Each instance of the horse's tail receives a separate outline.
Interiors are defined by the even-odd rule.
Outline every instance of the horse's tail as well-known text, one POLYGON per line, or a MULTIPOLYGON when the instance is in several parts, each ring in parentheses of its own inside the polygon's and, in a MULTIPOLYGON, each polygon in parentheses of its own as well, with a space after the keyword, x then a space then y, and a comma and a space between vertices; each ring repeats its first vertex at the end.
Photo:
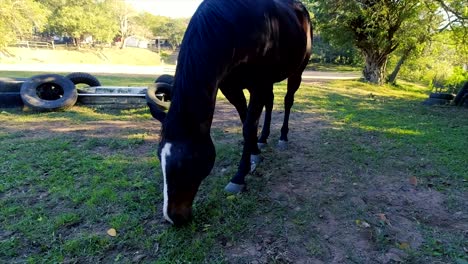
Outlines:
POLYGON ((313 31, 313 29, 310 17, 309 12, 305 6, 304 5, 304 4, 299 1, 294 1, 294 10, 299 21, 302 26, 303 29, 307 39, 307 49, 306 47, 307 56, 310 57, 312 53, 313 31))

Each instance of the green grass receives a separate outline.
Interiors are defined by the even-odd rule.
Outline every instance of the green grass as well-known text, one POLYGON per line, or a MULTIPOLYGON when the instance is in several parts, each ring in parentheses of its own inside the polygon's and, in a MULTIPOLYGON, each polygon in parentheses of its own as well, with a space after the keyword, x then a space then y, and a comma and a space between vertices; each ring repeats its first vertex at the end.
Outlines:
POLYGON ((91 49, 83 48, 79 50, 73 49, 63 49, 59 48, 54 50, 40 49, 8 48, 7 51, 10 56, 5 56, 0 59, 0 63, 9 64, 21 63, 26 64, 46 63, 51 64, 94 64, 145 65, 153 66, 161 64, 159 55, 155 52, 145 49, 128 47, 124 49, 115 48, 91 49))
POLYGON ((312 63, 307 66, 307 70, 320 71, 327 71, 336 72, 334 71, 341 72, 354 72, 358 73, 362 72, 362 66, 341 65, 337 64, 317 63, 312 63))
POLYGON ((467 178, 466 165, 459 161, 466 159, 467 151, 464 142, 468 136, 468 114, 466 109, 451 107, 422 107, 419 103, 427 97, 426 93, 420 87, 408 84, 402 87, 377 87, 360 83, 355 81, 351 86, 343 87, 341 82, 329 86, 336 92, 328 94, 315 102, 320 109, 329 109, 335 120, 336 125, 343 128, 340 132, 345 138, 357 134, 371 133, 389 140, 385 141, 382 147, 385 151, 380 151, 369 145, 362 145, 354 146, 353 154, 360 154, 375 156, 374 162, 383 162, 385 156, 391 148, 398 147, 397 151, 414 152, 414 158, 420 157, 419 164, 434 164, 434 171, 420 170, 413 170, 414 175, 429 179, 442 176, 448 180, 460 181, 467 178))
MULTIPOLYGON (((156 77, 134 76, 130 76, 132 75, 127 76, 120 74, 109 75, 107 74, 93 74, 100 82, 104 86, 146 86, 149 84, 154 83, 156 77)), ((28 78, 36 75, 43 74, 48 74, 48 72, 19 72, 15 71, 7 72, 0 72, 0 77, 17 78, 28 78)), ((61 75, 65 75, 70 73, 61 73, 61 75)))
MULTIPOLYGON (((400 243, 391 228, 371 222, 377 208, 353 207, 348 199, 340 200, 328 188, 341 186, 335 179, 342 179, 345 195, 351 195, 353 183, 369 190, 361 171, 375 175, 398 172, 418 177, 421 188, 432 188, 447 196, 454 195, 452 200, 447 200, 447 208, 454 213, 463 209, 464 201, 455 195, 465 192, 467 179, 466 167, 468 128, 468 110, 451 107, 424 107, 419 104, 427 95, 427 88, 406 83, 399 87, 385 86, 379 87, 355 81, 339 81, 313 85, 305 84, 297 94, 293 115, 319 116, 328 124, 320 130, 320 142, 313 145, 303 145, 303 156, 310 159, 308 167, 320 162, 319 170, 326 174, 317 185, 324 187, 301 197, 283 194, 273 199, 270 188, 278 179, 293 178, 294 166, 282 162, 298 155, 293 152, 275 153, 267 150, 265 163, 256 173, 257 177, 248 176, 250 192, 235 196, 226 195, 221 189, 235 172, 240 155, 240 131, 229 135, 220 127, 212 128, 217 150, 217 160, 212 174, 204 181, 195 201, 193 222, 182 228, 169 227, 161 218, 161 173, 156 155, 157 143, 146 127, 151 118, 146 108, 121 111, 109 111, 78 107, 66 112, 33 114, 12 109, 0 109, 0 189, 0 262, 52 263, 73 262, 131 263, 141 260, 145 263, 205 263, 248 262, 249 258, 234 259, 227 245, 242 246, 245 241, 258 241, 260 231, 268 233, 273 242, 265 245, 268 263, 281 263, 287 249, 301 250, 304 257, 329 261, 331 252, 328 243, 316 229, 326 211, 344 220, 342 228, 354 228, 356 219, 364 219, 376 227, 373 242, 382 252, 400 243), (47 130, 51 127, 85 127, 92 122, 118 122, 140 124, 135 128, 123 128, 108 135, 98 127, 94 131, 72 132, 47 130), (109 228, 117 229, 117 237, 105 234, 109 228)), ((422 246, 407 251, 407 263, 453 262, 465 258, 463 236, 452 229, 448 230, 422 222, 417 227, 424 239, 422 246)), ((151 78, 98 77, 105 85, 140 84, 152 82, 151 78)), ((275 111, 280 111, 286 87, 283 82, 276 87, 275 111)), ((349 259, 359 262, 365 261, 348 245, 349 259)), ((295 126, 291 126, 292 135, 302 133, 295 126)), ((25 77, 30 73, 15 73, 25 77)), ((304 127, 314 129, 313 123, 304 127)))

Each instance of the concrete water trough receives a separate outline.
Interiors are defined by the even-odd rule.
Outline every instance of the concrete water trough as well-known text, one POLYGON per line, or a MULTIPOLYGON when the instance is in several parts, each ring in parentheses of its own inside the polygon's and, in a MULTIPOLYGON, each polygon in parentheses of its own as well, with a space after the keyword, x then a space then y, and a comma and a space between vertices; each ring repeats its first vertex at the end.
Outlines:
POLYGON ((141 107, 146 105, 146 101, 145 96, 147 87, 139 87, 99 86, 94 87, 89 87, 79 90, 77 103, 91 106, 95 107, 116 108, 128 108, 141 107))

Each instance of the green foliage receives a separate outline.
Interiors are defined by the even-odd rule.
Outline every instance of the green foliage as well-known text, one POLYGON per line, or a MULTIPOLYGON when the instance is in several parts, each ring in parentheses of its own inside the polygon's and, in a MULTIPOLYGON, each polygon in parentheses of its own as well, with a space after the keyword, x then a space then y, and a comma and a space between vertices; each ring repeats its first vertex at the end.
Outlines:
POLYGON ((145 30, 145 33, 155 38, 160 37, 167 40, 172 47, 175 48, 179 46, 181 42, 186 29, 188 25, 188 20, 183 18, 173 18, 161 16, 157 16, 147 13, 143 13, 135 17, 135 23, 145 30))
POLYGON ((41 4, 32 0, 0 0, 0 50, 4 48, 9 44, 14 43, 19 39, 31 36, 34 31, 40 31, 42 28, 46 19, 47 12, 41 4))
POLYGON ((153 27, 153 32, 155 36, 161 36, 167 39, 170 45, 174 48, 180 45, 181 42, 188 25, 187 19, 179 19, 167 18, 163 20, 161 24, 157 27, 153 27))
POLYGON ((315 33, 313 41, 313 52, 312 56, 311 61, 315 63, 331 63, 341 65, 358 65, 362 64, 362 57, 359 51, 350 43, 343 45, 338 45, 332 41, 325 39, 319 34, 315 33))
POLYGON ((365 79, 372 82, 382 80, 378 75, 385 76, 387 66, 393 71, 389 79, 393 83, 400 70, 403 77, 409 77, 413 80, 422 80, 426 83, 432 83, 435 87, 444 85, 453 86, 448 80, 454 71, 454 67, 468 63, 468 47, 467 43, 468 29, 468 9, 464 0, 415 0, 393 1, 384 0, 372 1, 362 1, 358 0, 348 1, 304 0, 309 9, 315 14, 317 28, 321 37, 330 44, 329 47, 319 44, 317 52, 319 58, 324 57, 323 49, 332 54, 340 54, 351 50, 350 45, 360 50, 366 62, 364 72, 365 79), (442 39, 446 43, 449 39, 451 47, 447 50, 445 56, 433 55, 431 59, 428 54, 433 51, 434 39, 442 39), (386 65, 389 58, 390 64, 386 65), (456 55, 452 54, 454 50, 456 55), (420 65, 414 62, 418 61, 420 65))
MULTIPOLYGON (((400 71, 400 77, 406 80, 420 82, 433 88, 431 89, 455 93, 460 87, 464 81, 468 80, 468 72, 464 71, 462 65, 467 61, 462 57, 458 51, 458 46, 451 37, 451 32, 447 31, 433 36, 431 42, 424 45, 424 49, 415 56, 410 57, 400 71)), ((399 57, 395 56, 390 60, 390 66, 395 65, 399 57)))
POLYGON ((65 0, 68 2, 64 5, 57 5, 53 13, 49 18, 49 31, 59 35, 67 35, 77 39, 81 39, 86 35, 92 35, 96 41, 110 42, 116 34, 118 29, 112 14, 109 10, 109 5, 105 2, 96 2, 92 0, 83 0, 77 1, 65 0))
POLYGON ((361 51, 366 61, 366 65, 363 73, 366 80, 376 83, 382 83, 385 76, 385 69, 388 57, 398 46, 400 41, 398 37, 401 33, 402 25, 403 21, 418 19, 417 7, 419 0, 395 1, 382 0, 374 1, 331 1, 321 0, 315 2, 313 10, 317 17, 319 29, 325 38, 333 41, 338 44, 345 45, 349 45, 350 41, 361 51))
POLYGON ((446 88, 448 92, 456 93, 462 87, 464 83, 468 81, 468 71, 464 70, 462 67, 458 66, 453 68, 453 70, 452 74, 448 76, 448 77, 445 81, 445 88, 446 88))

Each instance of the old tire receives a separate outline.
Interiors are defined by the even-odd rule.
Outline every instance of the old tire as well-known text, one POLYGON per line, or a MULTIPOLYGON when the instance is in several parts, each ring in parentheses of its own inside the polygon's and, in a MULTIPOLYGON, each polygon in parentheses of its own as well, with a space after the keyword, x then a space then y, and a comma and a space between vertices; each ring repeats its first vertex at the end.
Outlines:
MULTIPOLYGON (((64 76, 68 79, 72 81, 75 86, 79 84, 84 84, 88 86, 88 87, 92 87, 101 86, 101 84, 97 78, 92 75, 88 73, 80 72, 75 72, 64 76)), ((82 93, 87 91, 83 90, 78 89, 78 92, 82 93)))
POLYGON ((21 88, 21 97, 25 105, 37 111, 52 111, 63 110, 71 107, 76 103, 78 96, 74 83, 69 79, 56 74, 46 74, 34 76, 24 83, 21 88))
POLYGON ((160 76, 155 80, 155 83, 165 83, 170 85, 173 86, 174 80, 174 76, 168 74, 164 74, 160 76))
POLYGON ((19 107, 23 106, 23 102, 21 96, 19 92, 8 92, 6 93, 0 93, 0 108, 8 108, 19 107))
POLYGON ((429 97, 430 98, 442 99, 447 100, 452 100, 454 99, 454 95, 453 95, 449 93, 431 93, 429 97))
POLYGON ((9 78, 0 78, 0 93, 18 93, 20 92, 21 86, 24 82, 24 80, 21 80, 9 78))
POLYGON ((463 105, 463 101, 461 100, 465 97, 464 96, 468 94, 468 83, 467 81, 457 94, 454 99, 453 102, 455 105, 463 105))
POLYGON ((450 100, 434 98, 427 98, 422 104, 427 106, 440 105, 448 105, 450 102, 450 100))
POLYGON ((157 83, 153 86, 148 87, 147 91, 146 92, 146 99, 147 103, 151 106, 154 106, 164 111, 169 109, 170 105, 172 86, 166 83, 157 83))

